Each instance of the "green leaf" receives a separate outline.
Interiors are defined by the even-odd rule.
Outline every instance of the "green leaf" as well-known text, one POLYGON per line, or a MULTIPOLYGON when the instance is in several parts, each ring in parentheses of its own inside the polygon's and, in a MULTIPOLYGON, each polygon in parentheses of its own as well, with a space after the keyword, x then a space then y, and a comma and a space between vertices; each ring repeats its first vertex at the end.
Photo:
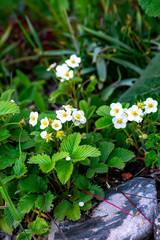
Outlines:
POLYGON ((9 101, 13 92, 16 91, 14 89, 10 89, 8 90, 3 93, 2 92, 1 99, 3 101, 9 101))
POLYGON ((81 140, 81 136, 80 133, 74 133, 68 136, 68 137, 64 139, 61 145, 61 151, 65 152, 69 152, 71 155, 72 153, 78 146, 81 140))
POLYGON ((99 39, 105 40, 111 43, 112 44, 116 45, 114 46, 119 46, 130 51, 131 52, 133 52, 133 49, 129 46, 126 44, 125 44, 116 38, 112 37, 101 32, 96 31, 88 28, 84 26, 81 26, 84 30, 96 37, 101 38, 99 39))
POLYGON ((107 77, 107 66, 105 60, 102 58, 98 58, 97 63, 96 61, 96 65, 98 76, 100 81, 105 82, 105 81, 107 77))
POLYGON ((116 133, 116 146, 118 147, 125 148, 125 149, 129 148, 129 144, 126 143, 126 141, 127 137, 125 133, 121 132, 120 131, 117 135, 116 133))
POLYGON ((108 172, 108 168, 106 164, 102 163, 99 163, 97 167, 94 169, 96 173, 104 173, 108 172))
POLYGON ((4 169, 13 165, 18 157, 19 153, 14 149, 13 150, 13 146, 9 145, 8 144, 7 149, 0 149, 0 170, 4 169))
POLYGON ((68 209, 70 208, 71 204, 71 203, 66 200, 62 201, 56 206, 54 213, 54 217, 59 221, 65 220, 64 219, 65 217, 68 209))
POLYGON ((17 21, 26 38, 27 40, 31 45, 35 50, 36 48, 36 46, 32 40, 28 33, 23 26, 19 20, 17 18, 17 21))
POLYGON ((125 166, 124 162, 122 161, 123 160, 118 157, 114 157, 110 159, 109 158, 108 165, 110 167, 115 167, 113 168, 123 169, 125 166))
POLYGON ((87 119, 89 120, 92 116, 96 109, 96 106, 91 106, 88 110, 87 119))
POLYGON ((70 207, 71 208, 67 209, 66 215, 69 220, 75 221, 79 220, 81 216, 80 209, 80 208, 78 204, 73 204, 75 205, 70 205, 70 207))
POLYGON ((32 174, 28 175, 25 179, 24 177, 20 182, 20 186, 24 192, 29 193, 43 193, 47 191, 47 186, 46 179, 45 181, 42 177, 32 174))
POLYGON ((8 234, 8 235, 12 235, 12 233, 14 229, 9 227, 6 222, 4 218, 0 219, 0 231, 2 231, 8 234))
POLYGON ((52 206, 53 208, 53 204, 52 203, 54 198, 55 200, 55 196, 50 193, 52 192, 48 191, 48 192, 42 195, 39 195, 35 203, 35 206, 41 210, 42 211, 46 212, 50 212, 51 208, 52 206))
POLYGON ((110 156, 110 158, 117 157, 123 160, 123 162, 127 162, 131 160, 131 159, 135 157, 135 154, 133 152, 126 149, 120 148, 115 148, 112 152, 110 156))
POLYGON ((44 153, 48 155, 50 155, 52 151, 52 149, 48 142, 44 141, 40 141, 42 142, 37 142, 35 148, 34 152, 38 154, 43 154, 44 153))
POLYGON ((118 64, 123 66, 124 68, 124 66, 129 68, 136 72, 140 75, 142 74, 143 70, 141 68, 134 64, 130 62, 119 58, 113 57, 106 57, 107 59, 112 61, 118 64))
POLYGON ((68 155, 69 157, 69 153, 67 152, 58 152, 52 156, 52 161, 56 162, 67 157, 68 155))
POLYGON ((79 161, 84 160, 88 157, 96 157, 100 156, 100 151, 99 153, 98 149, 95 148, 88 145, 84 145, 77 147, 77 148, 71 155, 72 160, 75 162, 79 161))
POLYGON ((32 236, 32 231, 28 229, 26 229, 25 232, 21 232, 20 235, 19 233, 16 239, 17 240, 31 240, 32 236))
POLYGON ((96 112, 98 115, 106 117, 104 116, 110 116, 110 114, 111 108, 108 106, 101 106, 101 108, 100 106, 96 112))
POLYGON ((103 117, 97 120, 95 123, 97 129, 102 129, 109 126, 113 124, 112 121, 112 117, 110 116, 106 116, 104 117, 103 117))
POLYGON ((1 129, 0 132, 0 141, 2 141, 8 138, 9 136, 10 138, 10 134, 9 131, 5 129, 1 129))
POLYGON ((26 87, 29 87, 31 84, 31 82, 27 76, 28 75, 25 75, 22 71, 18 70, 16 70, 16 73, 21 83, 22 84, 26 87))
MULTIPOLYGON (((31 111, 26 109, 24 110, 20 113, 17 113, 13 115, 9 118, 9 123, 18 123, 23 119, 27 122, 29 118, 29 116, 31 112, 31 111)), ((9 125, 8 125, 7 129, 9 130, 16 126, 15 124, 11 125, 13 124, 9 125)))
POLYGON ((77 188, 86 190, 89 189, 89 188, 91 184, 89 180, 84 176, 82 175, 80 175, 77 177, 76 178, 74 181, 74 183, 77 188))
POLYGON ((13 141, 20 142, 18 141, 22 142, 25 142, 29 140, 30 139, 29 136, 28 132, 26 130, 22 129, 18 128, 20 129, 16 129, 11 132, 11 138, 13 141))
POLYGON ((92 207, 92 202, 90 201, 91 202, 86 202, 83 207, 80 208, 81 210, 86 211, 91 209, 92 207))
POLYGON ((43 171, 41 172, 47 173, 51 171, 54 167, 55 166, 55 162, 53 161, 51 161, 50 157, 48 155, 42 154, 43 155, 37 154, 39 155, 34 156, 29 159, 29 163, 34 164, 39 164, 40 168, 43 171))
POLYGON ((41 51, 43 52, 43 49, 39 38, 31 22, 30 23, 30 19, 26 16, 26 19, 31 32, 34 39, 34 40, 41 51))
POLYGON ((19 108, 15 103, 6 101, 0 101, 0 116, 2 116, 8 114, 19 113, 19 108))
POLYGON ((28 224, 30 225, 28 225, 30 229, 31 229, 34 234, 41 235, 47 233, 49 229, 48 223, 43 219, 41 218, 37 218, 36 220, 30 223, 28 224))
POLYGON ((29 139, 28 141, 21 144, 21 149, 22 151, 25 150, 29 149, 33 147, 35 147, 36 143, 34 140, 35 139, 29 139))
POLYGON ((90 190, 91 193, 99 197, 104 198, 105 196, 103 189, 99 186, 97 185, 91 185, 90 190))
POLYGON ((4 215, 3 216, 7 224, 10 228, 15 227, 17 227, 18 224, 13 214, 11 209, 8 207, 7 206, 4 210, 4 215))
POLYGON ((73 163, 70 161, 64 160, 62 160, 56 163, 56 170, 58 177, 62 184, 64 184, 68 181, 71 176, 73 169, 73 163))
POLYGON ((151 164, 157 162, 158 159, 156 158, 158 157, 156 152, 153 150, 152 150, 146 154, 145 157, 145 162, 146 166, 150 166, 151 164))
POLYGON ((43 112, 47 111, 46 110, 46 106, 44 97, 37 91, 36 91, 34 95, 34 102, 37 107, 38 111, 43 112))
POLYGON ((144 70, 139 79, 137 79, 136 83, 126 91, 124 92, 126 93, 122 94, 119 100, 120 102, 124 102, 135 103, 137 99, 138 95, 144 96, 143 95, 150 92, 159 94, 160 92, 159 84, 160 72, 159 64, 160 58, 160 54, 157 54, 149 63, 146 69, 144 70))
POLYGON ((28 194, 24 196, 20 199, 19 206, 22 213, 28 213, 33 207, 37 198, 37 194, 28 194))
POLYGON ((79 194, 79 201, 86 202, 91 201, 89 200, 93 199, 93 196, 90 195, 84 192, 80 191, 79 194))
MULTIPOLYGON (((10 205, 8 208, 7 206, 4 210, 4 214, 3 216, 5 220, 9 227, 13 227, 16 228, 19 224, 20 221, 24 218, 24 214, 21 213, 18 207, 16 209, 15 207, 16 215, 15 214, 13 211, 12 207, 10 205), (17 218, 18 216, 18 219, 15 218, 17 218), (16 216, 17 214, 17 217, 16 216)), ((8 205, 8 202, 7 203, 8 205)), ((13 205, 13 202, 12 203, 13 205)))
POLYGON ((86 174, 87 179, 88 178, 92 178, 94 176, 95 172, 95 170, 91 168, 88 168, 86 174))
POLYGON ((38 87, 38 82, 32 82, 32 84, 28 87, 24 88, 23 92, 22 90, 19 96, 19 101, 23 103, 23 102, 27 100, 27 104, 32 102, 34 99, 34 97, 38 87))
POLYGON ((160 1, 158 0, 149 0, 151 1, 145 0, 138 0, 138 1, 140 5, 144 10, 146 14, 147 14, 151 17, 160 17, 160 1))
POLYGON ((23 153, 15 163, 15 164, 13 168, 15 176, 19 178, 20 177, 24 175, 27 171, 27 169, 24 163, 26 158, 26 155, 24 154, 23 153))
POLYGON ((80 110, 81 109, 84 113, 87 118, 88 110, 88 106, 86 101, 85 100, 81 100, 79 103, 80 110))
POLYGON ((113 143, 109 142, 105 142, 107 141, 103 142, 100 144, 100 145, 99 149, 101 153, 100 160, 102 162, 106 162, 106 161, 113 150, 115 145, 113 143))

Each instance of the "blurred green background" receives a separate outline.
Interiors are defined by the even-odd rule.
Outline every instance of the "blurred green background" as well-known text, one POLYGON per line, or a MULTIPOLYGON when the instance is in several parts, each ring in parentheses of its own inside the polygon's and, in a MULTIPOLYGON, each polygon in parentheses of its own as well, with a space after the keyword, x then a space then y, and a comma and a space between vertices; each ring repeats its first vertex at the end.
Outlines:
MULTIPOLYGON (((54 74, 50 72, 45 72, 50 63, 56 62, 60 63, 73 53, 82 57, 82 63, 81 76, 85 79, 94 74, 98 80, 98 84, 95 93, 99 95, 103 101, 111 101, 119 99, 124 92, 133 86, 137 80, 142 78, 141 87, 144 80, 143 75, 143 71, 155 56, 159 54, 160 40, 160 19, 147 16, 141 8, 136 0, 76 0, 12 0, 0 0, 0 10, 1 14, 0 27, 0 91, 2 92, 9 88, 15 89, 14 99, 19 102, 22 107, 26 107, 34 101, 40 111, 46 110, 48 106, 45 100, 57 87, 58 84, 54 74), (38 99, 37 104, 35 99, 38 99)), ((156 80, 152 93, 159 93, 158 82, 156 80)), ((147 93, 151 89, 150 85, 144 92, 147 93)), ((150 79, 155 78, 151 74, 150 79)), ((135 95, 136 89, 132 94, 135 95)), ((156 69, 160 68, 156 65, 156 69)), ((142 95, 142 92, 137 93, 142 95)))

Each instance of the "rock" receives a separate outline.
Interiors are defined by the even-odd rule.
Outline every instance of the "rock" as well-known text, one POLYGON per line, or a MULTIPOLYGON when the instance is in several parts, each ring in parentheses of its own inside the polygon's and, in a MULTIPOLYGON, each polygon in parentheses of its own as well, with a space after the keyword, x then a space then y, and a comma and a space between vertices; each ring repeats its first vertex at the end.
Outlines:
MULTIPOLYGON (((156 227, 160 230, 160 203, 159 203, 156 208, 155 213, 155 219, 154 223, 156 227)), ((155 228, 154 230, 154 239, 156 240, 160 240, 160 234, 155 228)))
MULTIPOLYGON (((100 202, 97 208, 94 209, 91 214, 89 219, 83 216, 79 221, 75 222, 70 221, 66 221, 59 223, 59 227, 63 232, 66 237, 65 239, 74 240, 145 240, 149 239, 153 231, 152 225, 140 214, 134 217, 126 214, 118 209, 105 202, 100 202)), ((149 198, 144 198, 132 195, 127 195, 131 200, 143 213, 151 222, 154 222, 154 215, 157 204, 156 195, 157 193, 155 184, 155 180, 137 177, 118 186, 124 193, 128 193, 143 196, 149 198)), ((114 189, 107 190, 106 196, 106 200, 114 204, 128 212, 132 214, 136 214, 137 210, 125 197, 114 189)), ((52 230, 49 236, 48 240, 63 240, 64 238, 57 227, 53 222, 52 224, 52 230)))

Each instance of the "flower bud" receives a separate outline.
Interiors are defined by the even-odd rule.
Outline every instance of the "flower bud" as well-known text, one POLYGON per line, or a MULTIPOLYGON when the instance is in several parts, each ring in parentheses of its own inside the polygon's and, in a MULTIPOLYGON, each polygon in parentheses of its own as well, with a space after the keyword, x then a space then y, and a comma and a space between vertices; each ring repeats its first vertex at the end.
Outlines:
POLYGON ((127 138, 126 141, 127 144, 131 144, 132 146, 133 142, 133 139, 131 138, 127 138))

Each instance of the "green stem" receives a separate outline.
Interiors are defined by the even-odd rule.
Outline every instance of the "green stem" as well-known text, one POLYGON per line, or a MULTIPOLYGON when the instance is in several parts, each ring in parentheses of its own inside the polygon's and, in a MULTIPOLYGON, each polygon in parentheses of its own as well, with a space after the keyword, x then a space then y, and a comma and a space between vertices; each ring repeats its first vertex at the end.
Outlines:
POLYGON ((8 123, 0 127, 1 128, 2 128, 9 125, 13 125, 14 124, 19 125, 19 121, 18 123, 8 123))
POLYGON ((20 222, 21 221, 20 217, 19 217, 16 209, 6 189, 6 188, 1 179, 0 180, 0 191, 5 201, 8 205, 11 210, 14 217, 19 224, 22 230, 26 236, 28 240, 29 240, 29 239, 23 227, 20 222))
POLYGON ((54 171, 53 174, 54 177, 56 182, 61 190, 63 191, 63 190, 56 175, 54 171))

